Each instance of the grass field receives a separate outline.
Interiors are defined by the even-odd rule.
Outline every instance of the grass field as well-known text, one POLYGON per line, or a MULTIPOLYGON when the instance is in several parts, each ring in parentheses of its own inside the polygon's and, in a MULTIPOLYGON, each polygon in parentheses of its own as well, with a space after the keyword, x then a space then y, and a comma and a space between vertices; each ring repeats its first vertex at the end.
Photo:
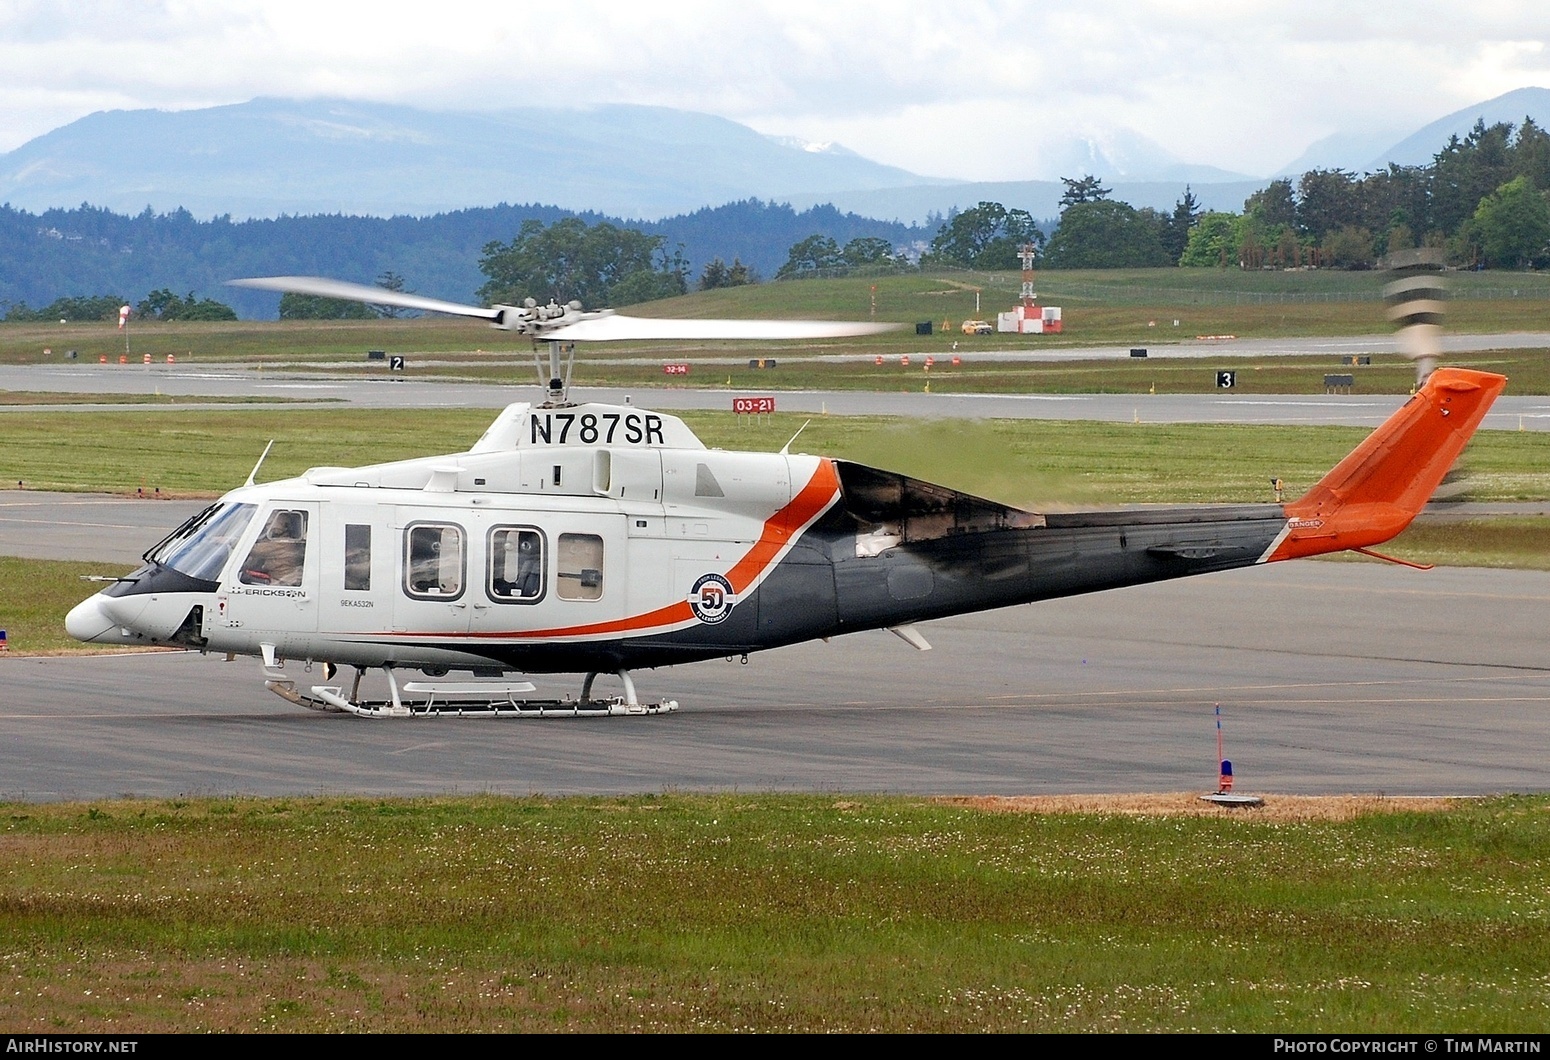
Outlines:
MULTIPOLYGON (((181 404, 203 403, 204 399, 179 398, 173 395, 132 393, 97 393, 0 390, 0 405, 11 406, 73 405, 144 405, 175 406, 181 404)), ((315 399, 307 399, 261 396, 231 396, 218 399, 221 404, 249 404, 258 405, 291 404, 302 402, 312 403, 315 399)))
MULTIPOLYGON (((861 460, 1017 505, 1268 500, 1267 480, 1279 476, 1295 494, 1315 481, 1368 433, 1360 428, 1148 424, 1013 420, 904 422, 878 418, 814 416, 793 449, 861 460)), ((0 482, 25 482, 30 488, 132 492, 141 487, 177 495, 215 495, 241 484, 270 439, 277 441, 259 481, 292 476, 311 466, 346 466, 466 450, 494 417, 489 410, 423 409, 410 418, 395 410, 354 409, 175 410, 137 408, 94 412, 87 421, 78 413, 13 411, 0 418, 0 482)), ((1473 500, 1540 500, 1550 498, 1550 446, 1535 432, 1481 431, 1464 458, 1473 500)), ((780 413, 753 424, 727 413, 689 412, 684 417, 710 447, 777 451, 810 417, 780 413)))
POLYGON ((93 650, 69 637, 64 628, 64 618, 70 609, 104 587, 82 580, 89 576, 115 576, 125 573, 121 565, 86 562, 37 560, 0 556, 0 629, 7 630, 8 652, 17 655, 47 654, 93 650))
POLYGON ((11 1033, 203 1031, 1110 1031, 1541 1032, 1549 1019, 1550 805, 1543 797, 1438 804, 1430 813, 1399 803, 1271 799, 1265 811, 1200 811, 1191 797, 1089 803, 1086 812, 990 812, 1014 806, 880 797, 670 794, 619 799, 334 799, 129 801, 79 805, 10 804, 0 830, 0 901, 7 929, 0 969, 0 1020, 11 1033))
MULTIPOLYGON (((364 360, 367 349, 406 351, 469 351, 481 348, 517 349, 511 337, 479 323, 452 318, 427 318, 414 320, 342 321, 270 321, 139 323, 132 325, 130 361, 125 370, 143 371, 142 356, 150 354, 154 367, 163 366, 169 353, 183 366, 236 361, 286 363, 322 359, 364 360)), ((94 364, 104 357, 114 366, 125 352, 123 336, 111 322, 61 324, 0 324, 0 363, 53 364, 94 364), (73 363, 67 355, 72 348, 78 355, 73 363)))
MULTIPOLYGON (((1043 303, 1063 305, 1067 332, 1059 336, 994 335, 974 340, 978 349, 1044 348, 1102 344, 1150 346, 1206 335, 1278 337, 1385 333, 1388 329, 1379 297, 1384 277, 1377 273, 1246 273, 1224 270, 1156 269, 1042 272, 1037 281, 1043 303)), ((806 317, 934 323, 938 330, 930 337, 916 337, 912 328, 890 335, 815 346, 785 343, 760 344, 771 353, 813 351, 873 353, 950 352, 952 342, 965 340, 956 326, 971 316, 990 320, 1017 300, 1020 274, 950 272, 787 282, 704 292, 628 308, 630 314, 675 317, 806 317)), ((184 363, 239 361, 292 365, 308 361, 364 362, 366 350, 377 349, 410 355, 464 353, 479 350, 515 353, 526 366, 529 343, 462 319, 431 318, 356 322, 132 323, 130 367, 148 353, 159 366, 170 353, 184 363)), ((1473 333, 1550 329, 1550 279, 1537 273, 1452 274, 1454 296, 1447 319, 1450 330, 1473 333)), ((85 324, 0 324, 0 363, 66 363, 69 349, 90 364, 105 356, 114 364, 124 352, 123 338, 111 321, 85 324)), ((701 344, 622 345, 609 350, 645 352, 666 357, 693 356, 701 344)), ((748 344, 728 348, 748 356, 748 344)))
MULTIPOLYGON (((1147 269, 1037 270, 1034 283, 1041 303, 1084 305, 1286 305, 1323 306, 1365 302, 1379 304, 1387 277, 1380 271, 1305 270, 1299 271, 1151 268, 1147 269)), ((692 293, 687 297, 630 307, 630 312, 644 315, 650 307, 663 307, 665 315, 692 315, 675 311, 679 306, 692 307, 693 316, 762 315, 781 312, 799 300, 825 313, 869 313, 874 289, 879 319, 943 319, 924 310, 942 304, 955 308, 954 319, 995 312, 994 306, 1018 300, 1022 279, 1020 271, 937 270, 917 273, 804 280, 692 293), (981 292, 981 312, 974 313, 974 292, 981 292), (733 307, 725 310, 698 309, 710 305, 733 307)), ((1450 272, 1446 276, 1452 302, 1483 302, 1530 303, 1550 298, 1550 275, 1532 272, 1450 272)))

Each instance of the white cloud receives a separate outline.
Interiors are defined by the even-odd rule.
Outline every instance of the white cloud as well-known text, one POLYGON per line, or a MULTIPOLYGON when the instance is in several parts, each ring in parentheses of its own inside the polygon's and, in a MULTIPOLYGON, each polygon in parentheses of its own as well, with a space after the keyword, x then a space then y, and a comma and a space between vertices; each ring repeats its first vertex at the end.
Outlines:
POLYGON ((1329 132, 1375 128, 1406 131, 1461 106, 1528 84, 1550 84, 1550 14, 1531 0, 1498 0, 1474 5, 1316 0, 1198 0, 907 2, 788 0, 637 2, 515 3, 292 0, 14 0, 0 9, 0 151, 94 110, 116 107, 187 108, 271 96, 333 96, 448 108, 638 102, 713 112, 770 132, 840 142, 875 159, 934 175, 1013 180, 1039 173, 1042 145, 1064 136, 1129 126, 1165 144, 1184 160, 1267 174, 1329 132))

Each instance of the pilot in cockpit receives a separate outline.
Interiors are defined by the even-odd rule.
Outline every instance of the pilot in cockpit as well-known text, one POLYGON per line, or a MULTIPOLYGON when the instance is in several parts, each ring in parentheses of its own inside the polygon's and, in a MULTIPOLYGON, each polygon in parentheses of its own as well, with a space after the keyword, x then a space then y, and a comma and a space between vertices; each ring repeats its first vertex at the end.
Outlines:
POLYGON ((285 586, 301 586, 305 558, 306 534, 305 513, 300 511, 275 511, 271 516, 264 530, 253 546, 243 564, 240 580, 246 584, 285 586))

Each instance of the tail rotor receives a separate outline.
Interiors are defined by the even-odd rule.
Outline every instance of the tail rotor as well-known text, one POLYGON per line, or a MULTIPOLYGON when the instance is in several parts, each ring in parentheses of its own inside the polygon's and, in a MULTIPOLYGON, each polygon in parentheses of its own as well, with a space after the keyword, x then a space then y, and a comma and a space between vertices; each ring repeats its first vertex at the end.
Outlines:
POLYGON ((1389 280, 1384 289, 1388 317, 1396 326, 1395 342, 1399 352, 1417 363, 1417 386, 1424 383, 1437 366, 1442 350, 1442 324, 1446 309, 1447 281, 1443 274, 1445 253, 1439 248, 1424 247, 1394 252, 1389 257, 1389 280))

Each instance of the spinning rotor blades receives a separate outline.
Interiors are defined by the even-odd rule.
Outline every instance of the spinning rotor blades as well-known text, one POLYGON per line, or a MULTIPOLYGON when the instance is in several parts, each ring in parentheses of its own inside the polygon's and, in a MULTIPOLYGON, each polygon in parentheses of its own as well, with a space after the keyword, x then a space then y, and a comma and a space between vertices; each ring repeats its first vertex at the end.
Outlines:
POLYGON ((500 310, 475 307, 372 286, 318 277, 294 276, 281 276, 230 280, 227 285, 376 304, 498 321, 502 315, 500 310))
POLYGON ((765 340, 849 337, 877 334, 894 329, 900 325, 859 322, 803 320, 762 320, 644 318, 605 313, 562 325, 545 334, 546 338, 564 341, 605 341, 667 339, 690 339, 765 340))
POLYGON ((577 303, 483 308, 365 285, 319 277, 281 276, 231 280, 228 285, 406 308, 488 320, 494 326, 553 341, 614 341, 663 339, 792 340, 864 336, 892 330, 901 325, 864 322, 800 320, 746 320, 643 318, 618 315, 610 310, 586 312, 577 303))

